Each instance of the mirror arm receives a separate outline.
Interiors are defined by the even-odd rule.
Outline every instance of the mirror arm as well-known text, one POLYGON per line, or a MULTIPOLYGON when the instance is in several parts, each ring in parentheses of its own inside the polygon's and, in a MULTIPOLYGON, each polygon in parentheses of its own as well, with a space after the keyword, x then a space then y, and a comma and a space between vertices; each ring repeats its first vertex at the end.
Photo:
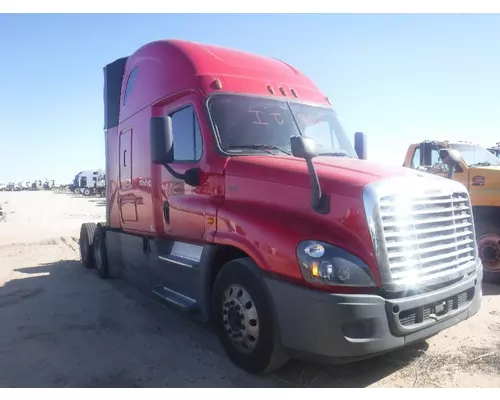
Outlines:
POLYGON ((163 163, 163 165, 167 170, 170 174, 171 174, 177 179, 185 180, 185 174, 181 174, 173 170, 168 163, 163 163))
POLYGON ((312 207, 317 213, 322 214, 328 214, 330 211, 330 205, 328 197, 322 194, 318 176, 312 162, 312 158, 306 158, 306 163, 308 170, 310 179, 311 189, 311 197, 312 195, 311 203, 312 207))
POLYGON ((168 163, 163 163, 162 165, 166 168, 169 173, 177 179, 183 180, 186 183, 191 186, 199 186, 200 184, 200 180, 199 176, 200 170, 199 168, 194 168, 186 171, 186 173, 182 174, 175 171, 172 168, 168 163), (193 172, 195 174, 194 176, 189 172, 193 172))

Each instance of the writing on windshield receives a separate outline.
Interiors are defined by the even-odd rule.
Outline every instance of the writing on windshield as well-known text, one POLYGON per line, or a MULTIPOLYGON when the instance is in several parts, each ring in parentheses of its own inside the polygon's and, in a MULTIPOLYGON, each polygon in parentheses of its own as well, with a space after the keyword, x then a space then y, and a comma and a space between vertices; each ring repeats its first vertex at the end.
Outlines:
POLYGON ((290 137, 301 134, 315 139, 318 149, 322 152, 335 152, 340 151, 346 153, 351 157, 356 158, 355 152, 333 110, 328 108, 278 100, 237 95, 221 94, 212 97, 209 101, 209 110, 222 149, 230 152, 262 151, 265 145, 268 153, 274 147, 277 153, 290 152, 290 137))
MULTIPOLYGON (((268 121, 264 120, 266 116, 263 111, 250 109, 248 113, 254 113, 256 117, 256 119, 251 123, 255 124, 264 125, 268 125, 269 123, 268 121)), ((285 122, 284 121, 280 113, 276 112, 273 112, 268 115, 274 118, 271 118, 272 123, 276 123, 280 125, 281 125, 285 122)))

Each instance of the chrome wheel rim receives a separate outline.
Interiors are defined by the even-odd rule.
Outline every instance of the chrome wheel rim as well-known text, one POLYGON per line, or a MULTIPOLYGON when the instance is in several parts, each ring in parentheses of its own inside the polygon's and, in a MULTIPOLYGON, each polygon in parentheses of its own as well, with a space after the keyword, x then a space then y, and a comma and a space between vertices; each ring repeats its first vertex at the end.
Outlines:
POLYGON ((259 334, 259 321, 257 309, 253 300, 247 291, 241 285, 231 285, 225 290, 223 299, 222 312, 223 324, 226 333, 236 348, 245 353, 252 352, 258 342, 259 334))
POLYGON ((488 271, 497 273, 500 272, 500 236, 495 234, 488 234, 481 236, 478 240, 479 255, 483 263, 483 268, 488 271))

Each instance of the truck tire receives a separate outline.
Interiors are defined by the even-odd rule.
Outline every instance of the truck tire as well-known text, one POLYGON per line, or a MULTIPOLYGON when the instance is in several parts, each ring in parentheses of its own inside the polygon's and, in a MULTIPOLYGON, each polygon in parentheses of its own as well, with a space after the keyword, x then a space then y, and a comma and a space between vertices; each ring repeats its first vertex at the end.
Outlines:
POLYGON ((80 248, 80 254, 81 260, 84 266, 89 269, 94 268, 94 260, 93 245, 95 233, 97 226, 95 223, 85 223, 81 225, 81 227, 79 244, 80 248))
POLYGON ((493 283, 500 283, 500 226, 493 221, 483 221, 476 226, 477 241, 479 256, 483 264, 483 281, 493 283))
POLYGON ((228 357, 235 365, 252 374, 258 374, 271 372, 280 368, 288 361, 288 357, 281 344, 276 318, 273 311, 273 307, 264 285, 250 269, 258 268, 250 258, 243 258, 230 261, 223 266, 217 276, 213 287, 212 304, 213 323, 218 338, 228 357))
POLYGON ((91 190, 89 188, 85 188, 83 191, 83 195, 86 196, 90 196, 91 194, 91 190))
POLYGON ((98 274, 100 278, 105 279, 109 277, 108 261, 107 257, 106 244, 106 231, 101 227, 97 227, 94 235, 93 244, 93 252, 94 264, 98 274))

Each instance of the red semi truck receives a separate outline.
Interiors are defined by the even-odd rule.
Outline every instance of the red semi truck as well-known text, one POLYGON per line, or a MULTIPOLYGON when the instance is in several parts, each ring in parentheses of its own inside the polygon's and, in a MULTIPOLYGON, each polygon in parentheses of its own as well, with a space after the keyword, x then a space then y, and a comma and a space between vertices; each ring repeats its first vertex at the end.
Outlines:
POLYGON ((80 235, 81 260, 86 267, 96 269, 100 277, 117 276, 206 322, 211 322, 229 359, 251 374, 279 369, 290 357, 331 362, 353 361, 377 355, 427 338, 476 314, 481 304, 482 265, 478 257, 470 201, 466 188, 460 183, 405 168, 384 166, 366 160, 365 135, 357 132, 353 148, 327 98, 307 76, 285 62, 235 50, 179 40, 164 40, 146 44, 129 57, 120 58, 104 67, 104 95, 106 162, 106 223, 83 223, 80 235))

